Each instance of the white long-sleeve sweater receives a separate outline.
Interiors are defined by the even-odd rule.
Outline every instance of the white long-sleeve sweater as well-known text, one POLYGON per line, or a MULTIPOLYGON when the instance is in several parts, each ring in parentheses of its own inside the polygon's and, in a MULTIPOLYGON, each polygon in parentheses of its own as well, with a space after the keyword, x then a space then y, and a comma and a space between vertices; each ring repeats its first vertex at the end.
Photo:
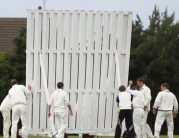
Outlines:
POLYGON ((141 93, 142 92, 144 96, 144 106, 147 106, 147 110, 150 111, 150 102, 152 97, 151 96, 151 91, 149 87, 148 87, 144 84, 140 89, 141 93))
POLYGON ((133 95, 133 99, 132 104, 133 104, 133 108, 144 108, 144 96, 142 92, 137 90, 132 90, 131 91, 130 86, 128 86, 126 92, 131 93, 129 94, 133 95))
POLYGON ((159 93, 156 98, 155 101, 153 108, 156 108, 157 110, 157 107, 159 111, 173 111, 173 106, 174 108, 174 112, 177 113, 178 113, 178 102, 174 94, 167 89, 166 89, 163 91, 159 92, 159 93))
POLYGON ((16 85, 13 85, 11 89, 9 91, 9 96, 12 107, 13 106, 17 104, 25 104, 26 106, 26 96, 30 95, 31 93, 24 85, 20 85, 14 84, 16 85))
POLYGON ((48 103, 48 105, 53 105, 54 107, 54 112, 63 112, 67 110, 67 105, 70 105, 68 97, 67 92, 66 93, 63 89, 59 89, 55 91, 52 93, 52 94, 48 103))

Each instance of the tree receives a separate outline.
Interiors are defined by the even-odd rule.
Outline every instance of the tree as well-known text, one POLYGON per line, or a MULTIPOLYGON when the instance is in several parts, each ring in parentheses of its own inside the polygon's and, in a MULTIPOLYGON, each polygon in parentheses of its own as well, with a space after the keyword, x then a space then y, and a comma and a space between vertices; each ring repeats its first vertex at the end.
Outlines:
MULTIPOLYGON (((136 79, 141 76, 145 78, 147 85, 151 88, 152 96, 151 106, 152 106, 156 96, 160 90, 160 84, 166 82, 169 84, 171 90, 176 96, 179 100, 179 89, 177 85, 179 84, 179 56, 178 52, 179 48, 179 23, 174 23, 174 14, 168 15, 167 9, 162 13, 160 14, 159 10, 155 5, 153 12, 151 16, 149 16, 150 24, 148 28, 144 29, 139 33, 135 30, 138 26, 139 28, 139 24, 133 24, 132 38, 131 47, 130 67, 129 78, 134 78, 136 79), (141 39, 137 39, 138 36, 141 39)), ((152 114, 149 114, 149 123, 153 128, 155 119, 152 114)), ((176 130, 179 123, 178 119, 175 119, 175 128, 176 130)), ((166 135, 166 127, 163 127, 161 132, 166 135)))
MULTIPOLYGON (((15 45, 12 51, 8 53, 0 53, 0 91, 0 100, 2 101, 8 93, 8 91, 11 87, 10 85, 10 81, 12 78, 16 78, 20 84, 25 84, 26 60, 26 52, 25 54, 26 46, 26 30, 27 29, 23 28, 19 30, 19 36, 15 37, 13 40, 14 45, 15 45)), ((3 132, 2 131, 3 129, 2 116, 0 119, 0 133, 2 136, 3 132)))

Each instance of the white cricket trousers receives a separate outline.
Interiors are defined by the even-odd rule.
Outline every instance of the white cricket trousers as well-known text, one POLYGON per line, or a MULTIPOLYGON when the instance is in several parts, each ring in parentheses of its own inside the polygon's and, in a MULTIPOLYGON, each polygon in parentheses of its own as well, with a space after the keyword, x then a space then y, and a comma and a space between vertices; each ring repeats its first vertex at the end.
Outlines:
POLYGON ((60 138, 64 138, 64 134, 67 128, 67 112, 66 111, 64 112, 55 112, 55 120, 57 124, 58 130, 58 132, 55 137, 60 138))
POLYGON ((4 110, 6 111, 1 111, 3 118, 3 138, 9 138, 9 129, 11 124, 10 115, 10 110, 4 110))
POLYGON ((137 136, 137 138, 146 138, 145 127, 144 111, 144 109, 142 108, 134 108, 133 113, 133 119, 134 129, 137 136))
POLYGON ((27 128, 27 106, 23 104, 19 104, 12 106, 12 123, 11 134, 11 138, 16 138, 17 130, 17 124, 19 120, 20 117, 22 124, 22 130, 21 134, 22 138, 26 138, 28 137, 27 128))
POLYGON ((155 122, 155 132, 154 134, 155 138, 160 138, 159 135, 160 135, 161 127, 163 123, 165 120, 166 118, 166 121, 168 129, 168 138, 173 138, 173 132, 174 128, 173 119, 173 113, 170 111, 166 112, 162 111, 158 111, 157 114, 157 116, 155 122))
POLYGON ((154 138, 154 137, 150 128, 148 124, 147 123, 148 112, 150 111, 146 110, 144 112, 145 126, 146 135, 150 138, 154 138))

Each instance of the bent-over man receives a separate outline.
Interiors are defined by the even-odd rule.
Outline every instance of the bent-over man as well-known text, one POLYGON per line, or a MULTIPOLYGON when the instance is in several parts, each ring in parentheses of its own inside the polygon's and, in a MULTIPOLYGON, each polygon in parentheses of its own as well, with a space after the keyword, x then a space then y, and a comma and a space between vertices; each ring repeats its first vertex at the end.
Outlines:
POLYGON ((27 96, 31 94, 31 87, 29 84, 27 89, 24 85, 18 85, 18 81, 16 79, 12 79, 11 82, 12 87, 9 91, 9 96, 12 107, 12 123, 11 134, 11 138, 16 138, 17 130, 17 124, 20 118, 22 122, 22 130, 21 134, 22 138, 26 138, 28 137, 27 122, 27 113, 26 96, 27 96))

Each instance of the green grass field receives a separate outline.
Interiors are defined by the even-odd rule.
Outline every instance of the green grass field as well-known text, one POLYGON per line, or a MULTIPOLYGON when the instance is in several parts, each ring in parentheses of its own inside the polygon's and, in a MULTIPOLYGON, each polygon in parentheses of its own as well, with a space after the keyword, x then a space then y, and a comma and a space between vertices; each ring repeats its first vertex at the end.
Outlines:
MULTIPOLYGON (((50 137, 46 137, 34 136, 30 136, 27 138, 48 138, 50 137)), ((95 138, 112 138, 114 137, 106 136, 99 136, 97 137, 97 135, 95 138)), ((68 138, 80 138, 77 136, 68 136, 68 138)), ((160 136, 160 138, 169 138, 165 135, 166 136, 162 136, 164 135, 160 136)), ((179 138, 179 135, 175 135, 174 138, 179 138)), ((0 138, 3 138, 3 136, 0 136, 0 138)), ((122 138, 122 137, 121 136, 121 138, 122 138)))

